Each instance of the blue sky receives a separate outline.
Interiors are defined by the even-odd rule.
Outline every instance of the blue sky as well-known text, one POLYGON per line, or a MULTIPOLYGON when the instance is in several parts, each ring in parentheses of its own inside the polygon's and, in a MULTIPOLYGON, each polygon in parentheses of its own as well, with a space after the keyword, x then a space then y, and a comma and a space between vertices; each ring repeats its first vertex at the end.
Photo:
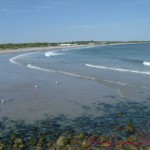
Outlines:
POLYGON ((0 43, 11 43, 34 42, 58 42, 82 40, 90 40, 105 41, 109 40, 113 41, 120 40, 150 40, 150 0, 0 0, 0 43))

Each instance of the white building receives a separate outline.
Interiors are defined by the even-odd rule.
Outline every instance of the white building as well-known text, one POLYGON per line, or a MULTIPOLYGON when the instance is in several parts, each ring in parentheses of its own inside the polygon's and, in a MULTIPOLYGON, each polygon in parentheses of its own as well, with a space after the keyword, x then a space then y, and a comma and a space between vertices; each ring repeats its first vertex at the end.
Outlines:
POLYGON ((69 43, 67 44, 59 44, 62 46, 71 46, 71 44, 69 43))

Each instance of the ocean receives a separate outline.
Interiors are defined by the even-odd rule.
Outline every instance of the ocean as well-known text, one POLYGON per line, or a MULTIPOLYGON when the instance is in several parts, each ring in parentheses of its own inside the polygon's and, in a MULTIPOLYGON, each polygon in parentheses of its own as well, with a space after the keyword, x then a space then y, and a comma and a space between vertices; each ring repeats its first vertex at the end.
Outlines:
POLYGON ((126 45, 117 45, 99 46, 95 46, 82 48, 62 49, 51 51, 41 52, 37 52, 29 53, 17 56, 11 59, 11 62, 21 64, 33 69, 38 69, 42 71, 47 71, 61 73, 66 75, 84 79, 94 80, 98 82, 102 82, 122 85, 126 86, 137 87, 141 88, 150 89, 150 50, 150 44, 128 44, 126 45))
MULTIPOLYGON (((59 130, 66 130, 71 128, 76 133, 84 132, 88 134, 116 134, 116 126, 120 126, 124 128, 129 123, 133 123, 136 129, 136 134, 144 132, 150 135, 150 44, 123 44, 121 45, 112 45, 94 46, 56 49, 52 50, 45 50, 33 52, 24 52, 0 55, 4 65, 0 67, 1 72, 0 77, 0 88, 1 94, 0 99, 4 99, 4 103, 0 102, 0 111, 1 113, 0 120, 2 120, 0 128, 5 126, 6 131, 9 131, 10 127, 8 122, 9 119, 12 127, 12 120, 21 120, 26 123, 29 124, 33 123, 38 120, 37 124, 33 125, 39 127, 39 121, 50 117, 54 122, 59 124, 56 133, 59 130), (118 117, 118 114, 122 114, 123 118, 118 117)), ((123 129, 121 131, 119 137, 120 138, 127 136, 123 129)), ((25 125, 21 123, 18 128, 24 128, 25 125)), ((2 135, 8 136, 8 133, 3 132, 2 135)), ((30 130, 31 126, 27 126, 27 130, 30 130)), ((43 130, 48 130, 45 126, 43 130)), ((14 125, 16 130, 18 126, 14 125)))

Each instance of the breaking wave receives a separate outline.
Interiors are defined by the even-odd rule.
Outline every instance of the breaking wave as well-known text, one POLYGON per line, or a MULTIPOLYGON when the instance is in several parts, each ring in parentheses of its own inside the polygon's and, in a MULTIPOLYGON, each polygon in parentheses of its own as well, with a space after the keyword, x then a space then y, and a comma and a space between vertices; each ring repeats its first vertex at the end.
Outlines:
POLYGON ((134 73, 141 74, 150 75, 150 72, 139 71, 135 70, 131 70, 118 68, 114 68, 102 66, 95 65, 89 64, 84 64, 88 67, 89 67, 101 69, 111 70, 115 71, 124 72, 134 73))
POLYGON ((48 69, 45 69, 31 64, 27 64, 27 67, 33 69, 44 71, 51 72, 56 72, 56 71, 48 69))
POLYGON ((63 53, 50 52, 46 52, 45 55, 47 57, 56 56, 65 54, 63 53))
POLYGON ((143 62, 143 65, 150 66, 150 62, 143 62))
POLYGON ((16 60, 24 57, 30 54, 37 53, 39 52, 30 52, 32 53, 27 53, 18 55, 9 59, 10 62, 14 64, 21 65, 21 63, 20 63, 16 60))

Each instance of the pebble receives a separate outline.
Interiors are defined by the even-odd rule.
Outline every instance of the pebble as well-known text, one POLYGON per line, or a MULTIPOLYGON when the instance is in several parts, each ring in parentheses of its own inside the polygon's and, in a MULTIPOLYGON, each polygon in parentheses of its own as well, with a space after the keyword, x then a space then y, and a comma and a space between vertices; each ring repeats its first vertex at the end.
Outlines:
POLYGON ((64 146, 68 144, 68 138, 64 137, 65 136, 60 136, 57 141, 56 144, 59 146, 64 146))

